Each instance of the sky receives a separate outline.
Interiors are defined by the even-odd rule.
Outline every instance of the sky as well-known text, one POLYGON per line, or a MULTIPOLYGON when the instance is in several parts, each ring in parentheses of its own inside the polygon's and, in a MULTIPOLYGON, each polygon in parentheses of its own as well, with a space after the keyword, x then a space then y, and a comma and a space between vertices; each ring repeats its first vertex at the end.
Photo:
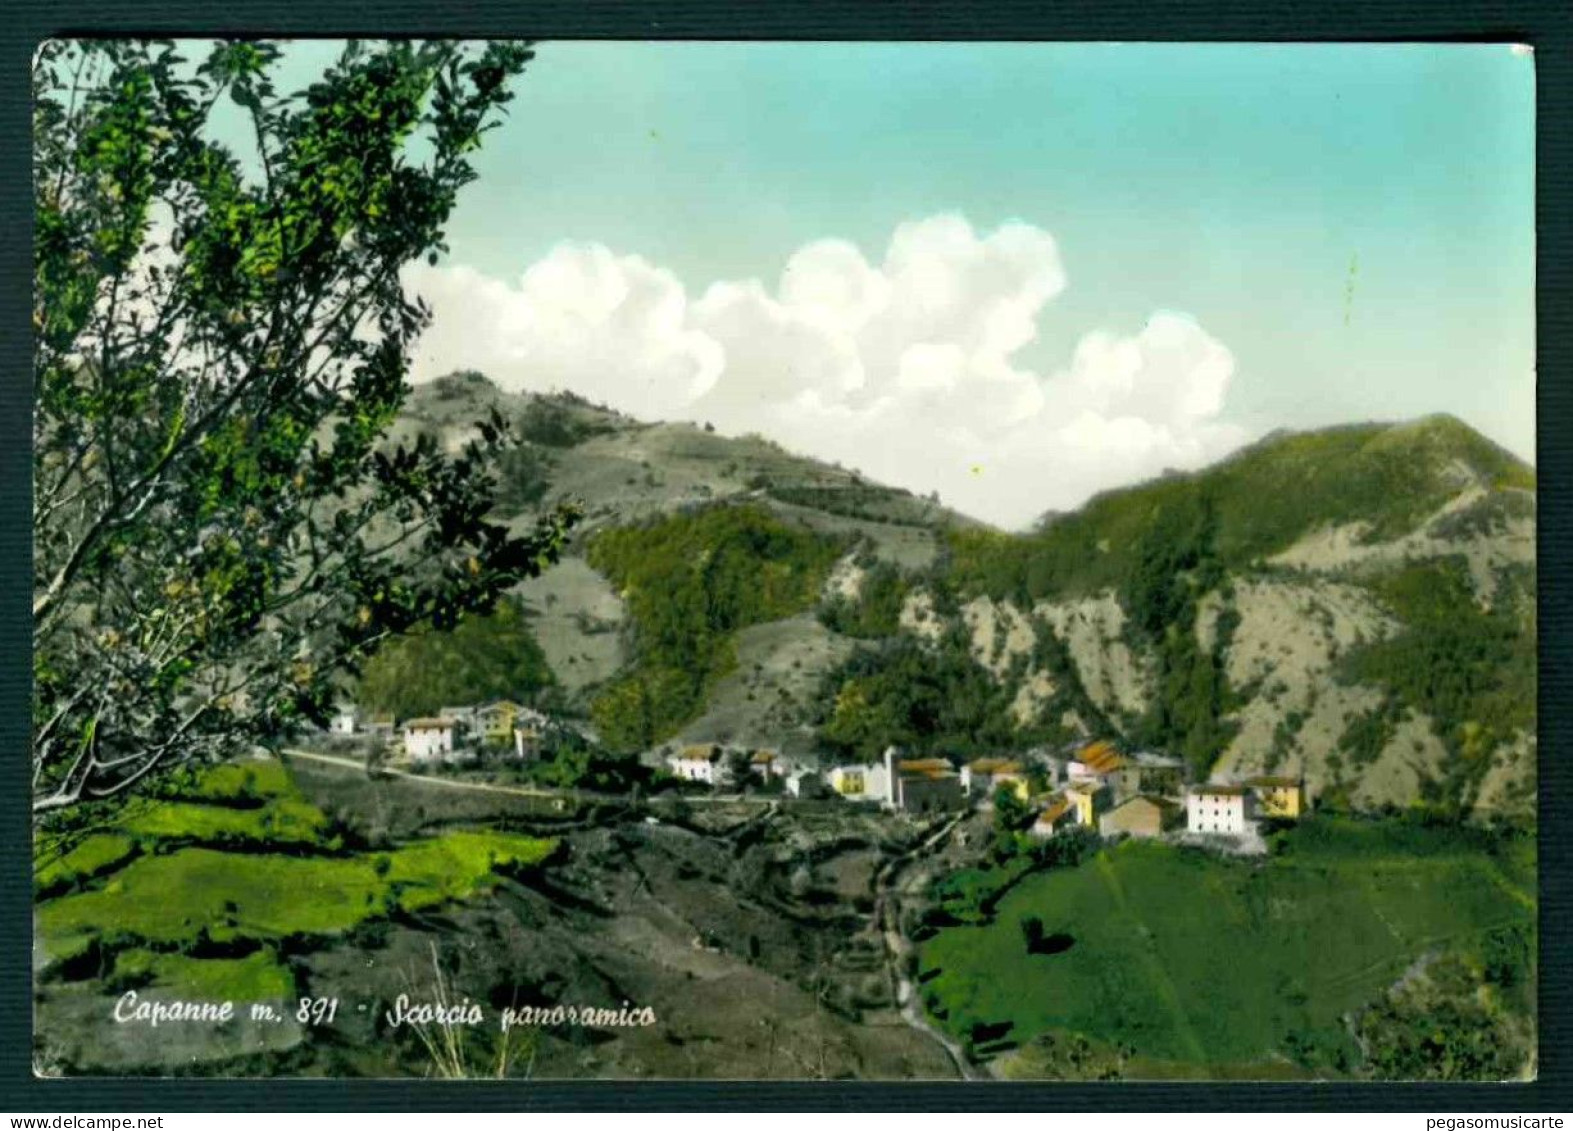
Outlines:
MULTIPOLYGON (((413 358, 412 380, 474 367, 507 389, 570 389, 643 418, 709 421, 725 433, 761 432, 793 449, 925 494, 1008 529, 1167 469, 1199 467, 1270 431, 1451 412, 1525 459, 1534 460, 1534 79, 1531 53, 1505 45, 816 44, 546 42, 522 78, 506 124, 489 135, 449 227, 450 255, 405 277, 436 313, 413 358)), ((328 47, 314 44, 291 57, 302 68, 328 47)))

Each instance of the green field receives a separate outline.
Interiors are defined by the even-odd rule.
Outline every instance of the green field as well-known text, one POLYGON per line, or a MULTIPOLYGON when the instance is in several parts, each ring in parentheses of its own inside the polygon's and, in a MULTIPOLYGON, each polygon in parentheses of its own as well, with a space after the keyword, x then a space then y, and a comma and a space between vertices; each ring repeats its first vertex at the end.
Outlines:
POLYGON ((191 995, 200 989, 237 1000, 282 996, 293 988, 293 977, 277 955, 279 945, 319 946, 369 920, 431 908, 490 890, 500 874, 539 865, 555 850, 556 841, 489 830, 458 830, 374 852, 346 852, 326 816, 299 795, 285 768, 276 763, 219 767, 165 785, 162 798, 130 805, 112 829, 95 832, 60 851, 42 839, 35 871, 35 926, 47 975, 112 979, 114 984, 159 985, 191 995))
POLYGON ((1031 875, 1001 900, 993 923, 946 928, 920 946, 919 989, 931 1014, 947 1030, 985 1052, 1028 1042, 1041 1033, 1075 1033, 1128 1046, 1138 1061, 1233 1075, 1245 1066, 1297 1061, 1309 1071, 1334 1075, 1354 1068, 1361 1054, 1342 1018, 1374 1001, 1423 954, 1443 951, 1473 953, 1492 929, 1524 923, 1533 932, 1536 912, 1532 863, 1521 845, 1495 852, 1444 832, 1318 821, 1287 836, 1281 853, 1261 862, 1229 859, 1155 843, 1129 841, 1100 853, 1080 866, 1031 875), (1045 932, 1075 940, 1059 953, 1027 953, 1021 920, 1040 917, 1045 932))

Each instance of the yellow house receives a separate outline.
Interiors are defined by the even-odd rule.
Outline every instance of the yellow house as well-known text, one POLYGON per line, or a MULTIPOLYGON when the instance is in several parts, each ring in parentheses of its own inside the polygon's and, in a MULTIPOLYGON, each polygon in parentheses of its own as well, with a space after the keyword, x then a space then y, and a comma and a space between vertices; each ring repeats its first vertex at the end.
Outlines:
POLYGON ((866 793, 868 788, 867 775, 872 771, 872 767, 854 766, 832 768, 828 776, 831 788, 841 796, 860 797, 866 793))
POLYGON ((505 745, 511 742, 515 721, 522 709, 521 705, 507 700, 498 700, 479 707, 475 712, 475 726, 482 742, 489 745, 505 745))
POLYGON ((1036 821, 1029 831, 1030 835, 1039 838, 1046 838, 1078 823, 1076 810, 1072 802, 1061 795, 1053 795, 1046 806, 1039 814, 1036 821))
POLYGON ((1260 812, 1264 817, 1298 819, 1304 811, 1304 795, 1301 781, 1291 777, 1260 776, 1247 780, 1244 784, 1251 789, 1257 801, 1260 812))
POLYGON ((1112 792, 1111 788, 1105 783, 1092 779, 1085 779, 1072 783, 1063 790, 1063 797, 1075 808, 1077 825, 1097 827, 1099 816, 1109 808, 1112 792))

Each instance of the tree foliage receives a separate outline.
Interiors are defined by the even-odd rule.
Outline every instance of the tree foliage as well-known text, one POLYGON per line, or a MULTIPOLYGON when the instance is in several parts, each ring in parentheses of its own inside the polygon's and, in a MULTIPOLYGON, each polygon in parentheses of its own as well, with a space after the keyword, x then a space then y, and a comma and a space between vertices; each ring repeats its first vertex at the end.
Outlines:
POLYGON ((635 665, 598 696, 591 709, 602 738, 617 749, 644 748, 670 735, 701 710, 706 689, 732 666, 734 634, 745 627, 795 615, 812 607, 836 558, 845 550, 840 542, 783 521, 760 506, 715 506, 599 533, 589 545, 589 563, 618 585, 633 617, 635 665))
POLYGON ((833 631, 859 638, 876 638, 894 635, 900 630, 900 614, 912 585, 897 565, 886 562, 876 562, 864 572, 855 598, 837 594, 827 599, 820 611, 820 621, 833 631))
POLYGON ((891 743, 915 751, 973 756, 1007 749, 1019 735, 1009 708, 1015 692, 997 680, 971 656, 965 627, 952 629, 932 645, 909 634, 901 634, 874 648, 861 649, 826 675, 823 697, 829 712, 818 734, 833 749, 864 759, 876 758, 891 743))
POLYGON ((404 265, 445 251, 444 226, 459 192, 475 175, 471 157, 510 99, 509 86, 532 56, 525 44, 348 43, 337 61, 302 92, 274 87, 279 48, 264 42, 221 42, 196 61, 170 41, 51 41, 40 50, 35 71, 35 496, 34 500, 35 810, 117 795, 165 764, 283 741, 303 720, 324 718, 339 671, 356 668, 385 639, 420 624, 447 627, 550 559, 574 513, 556 512, 524 538, 491 521, 494 459, 511 443, 504 421, 484 421, 475 440, 451 456, 429 439, 394 446, 386 435, 405 398, 406 354, 430 313, 400 282, 404 265), (227 99, 248 126, 247 146, 216 141, 212 114, 227 99))
POLYGON ((1411 531, 1457 493, 1454 468, 1463 463, 1494 488, 1536 489, 1532 468, 1450 416, 1433 416, 1402 425, 1362 424, 1301 433, 1274 434, 1201 472, 1179 474, 1098 495, 1074 513, 1054 517, 1032 534, 1021 536, 970 528, 950 531, 946 540, 957 586, 963 593, 1015 598, 1020 605, 1123 587, 1141 566, 1153 529, 1198 506, 1204 496, 1214 513, 1214 553, 1224 568, 1232 571, 1280 551, 1310 531, 1325 525, 1369 524, 1369 537, 1385 540, 1411 531))
POLYGON ((499 601, 492 613, 468 616, 451 630, 418 629, 385 645, 364 666, 357 693, 357 705, 374 712, 392 714, 398 718, 436 714, 443 706, 473 704, 498 698, 531 703, 555 683, 545 657, 534 638, 519 600, 509 597, 499 601))
POLYGON ((1494 601, 1486 608, 1478 601, 1465 560, 1457 557, 1411 565, 1371 583, 1377 595, 1404 624, 1403 630, 1387 639, 1367 643, 1349 652, 1340 665, 1340 674, 1349 679, 1384 687, 1391 696, 1429 715, 1439 737, 1459 758, 1456 764, 1462 779, 1477 778, 1490 765, 1486 754, 1521 730, 1533 730, 1536 716, 1537 642, 1532 575, 1522 577, 1503 571, 1494 601))
POLYGON ((1138 544, 1136 564, 1119 593, 1133 632, 1157 647, 1157 694, 1137 729, 1142 742, 1170 749, 1183 756, 1197 775, 1205 777, 1234 732, 1224 717, 1234 704, 1223 665, 1233 619, 1220 616, 1217 637, 1211 650, 1203 649, 1196 634, 1200 597, 1222 583, 1225 574, 1217 551, 1218 507, 1210 493, 1177 499, 1175 505, 1160 512, 1138 544))

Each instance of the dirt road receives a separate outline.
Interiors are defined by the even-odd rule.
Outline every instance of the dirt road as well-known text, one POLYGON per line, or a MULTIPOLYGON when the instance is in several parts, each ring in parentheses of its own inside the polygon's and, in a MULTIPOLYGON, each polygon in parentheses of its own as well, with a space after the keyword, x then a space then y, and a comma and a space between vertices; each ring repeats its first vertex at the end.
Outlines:
MULTIPOLYGON (((399 778, 437 787, 532 798, 554 798, 593 802, 615 800, 607 795, 569 788, 556 788, 525 786, 508 786, 448 777, 420 774, 383 766, 376 771, 378 775, 399 778)), ((685 795, 681 799, 687 804, 758 804, 768 808, 779 803, 778 799, 731 794, 685 795)), ((298 758, 361 772, 367 770, 363 760, 293 748, 282 751, 287 757, 298 758)))

